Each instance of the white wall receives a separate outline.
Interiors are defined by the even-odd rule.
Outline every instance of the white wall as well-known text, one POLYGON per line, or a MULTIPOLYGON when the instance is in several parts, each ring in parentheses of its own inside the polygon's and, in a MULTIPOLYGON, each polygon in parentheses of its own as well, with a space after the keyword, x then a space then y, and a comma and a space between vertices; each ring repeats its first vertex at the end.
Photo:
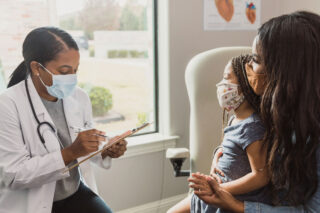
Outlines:
MULTIPOLYGON (((250 46, 257 31, 203 31, 203 1, 199 0, 171 0, 169 7, 169 26, 169 33, 170 71, 170 100, 171 134, 182 136, 178 146, 188 146, 189 118, 189 105, 186 88, 184 80, 184 74, 187 63, 192 57, 201 52, 214 48, 226 46, 250 46)), ((262 1, 262 15, 261 20, 263 22, 278 14, 278 0, 262 1)))
MULTIPOLYGON (((203 31, 203 0, 158 0, 159 8, 159 40, 160 58, 159 62, 160 68, 160 106, 161 119, 162 123, 161 128, 162 132, 172 135, 178 135, 180 138, 177 144, 178 147, 189 147, 189 103, 184 79, 186 65, 192 57, 201 52, 214 48, 225 46, 250 46, 257 31, 215 31, 207 32, 203 31)), ((164 152, 155 152, 157 153, 144 155, 136 157, 115 160, 112 169, 107 172, 96 168, 99 189, 101 195, 114 210, 121 210, 176 195, 184 193, 188 191, 188 184, 185 178, 174 178, 172 174, 172 168, 168 161, 164 158, 164 152)), ((283 13, 305 8, 309 8, 314 11, 320 11, 320 0, 309 0, 305 1, 295 0, 262 0, 262 22, 283 13)))
POLYGON ((278 11, 282 14, 293 12, 297 10, 306 10, 314 12, 319 14, 320 10, 320 1, 318 0, 281 0, 279 1, 280 11, 278 11))

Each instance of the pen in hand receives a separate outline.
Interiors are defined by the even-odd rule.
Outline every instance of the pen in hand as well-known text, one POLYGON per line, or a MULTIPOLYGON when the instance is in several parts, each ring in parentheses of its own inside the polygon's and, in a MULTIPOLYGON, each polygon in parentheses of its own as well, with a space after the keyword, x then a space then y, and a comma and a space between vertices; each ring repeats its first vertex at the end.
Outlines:
MULTIPOLYGON (((82 163, 87 160, 100 153, 109 148, 113 145, 121 141, 127 137, 135 133, 148 126, 152 124, 153 122, 151 123, 145 123, 142 125, 138 127, 131 130, 129 130, 125 132, 117 137, 112 138, 105 147, 98 151, 90 155, 84 159, 70 167, 65 170, 64 172, 66 172, 74 168, 82 163)), ((107 137, 106 135, 105 137, 107 137)))
MULTIPOLYGON (((90 130, 90 128, 86 128, 78 127, 70 126, 71 129, 73 129, 74 133, 78 133, 77 134, 84 131, 89 130, 90 130)), ((100 134, 95 134, 93 135, 100 136, 106 138, 108 138, 108 136, 100 134)))

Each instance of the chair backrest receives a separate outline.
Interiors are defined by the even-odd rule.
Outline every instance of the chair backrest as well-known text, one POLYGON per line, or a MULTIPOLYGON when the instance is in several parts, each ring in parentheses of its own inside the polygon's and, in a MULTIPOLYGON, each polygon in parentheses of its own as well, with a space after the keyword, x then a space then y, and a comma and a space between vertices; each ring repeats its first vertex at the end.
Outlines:
POLYGON ((251 47, 223 47, 221 48, 213 49, 199 54, 191 59, 187 66, 185 76, 186 83, 190 104, 190 152, 191 168, 192 172, 198 171, 207 174, 209 173, 212 160, 213 149, 221 143, 222 123, 222 111, 218 103, 216 89, 216 84, 222 80, 224 69, 227 63, 232 57, 244 54, 251 53, 251 47))

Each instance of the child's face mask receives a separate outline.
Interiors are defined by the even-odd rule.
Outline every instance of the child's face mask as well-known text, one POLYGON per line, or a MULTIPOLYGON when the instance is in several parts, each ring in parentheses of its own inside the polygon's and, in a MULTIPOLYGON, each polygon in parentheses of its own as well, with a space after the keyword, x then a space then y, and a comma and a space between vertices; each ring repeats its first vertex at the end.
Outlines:
POLYGON ((231 83, 224 81, 222 81, 216 85, 217 87, 217 95, 220 107, 228 111, 235 110, 243 103, 244 99, 245 99, 243 94, 241 94, 239 95, 238 89, 239 85, 231 83))

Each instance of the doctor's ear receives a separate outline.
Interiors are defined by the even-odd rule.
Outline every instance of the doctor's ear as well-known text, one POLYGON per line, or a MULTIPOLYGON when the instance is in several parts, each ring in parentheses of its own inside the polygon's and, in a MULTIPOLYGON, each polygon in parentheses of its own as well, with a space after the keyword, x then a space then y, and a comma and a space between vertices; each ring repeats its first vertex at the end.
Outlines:
POLYGON ((41 68, 39 64, 37 64, 39 63, 35 61, 31 61, 30 64, 31 72, 33 76, 39 76, 39 72, 41 68))

